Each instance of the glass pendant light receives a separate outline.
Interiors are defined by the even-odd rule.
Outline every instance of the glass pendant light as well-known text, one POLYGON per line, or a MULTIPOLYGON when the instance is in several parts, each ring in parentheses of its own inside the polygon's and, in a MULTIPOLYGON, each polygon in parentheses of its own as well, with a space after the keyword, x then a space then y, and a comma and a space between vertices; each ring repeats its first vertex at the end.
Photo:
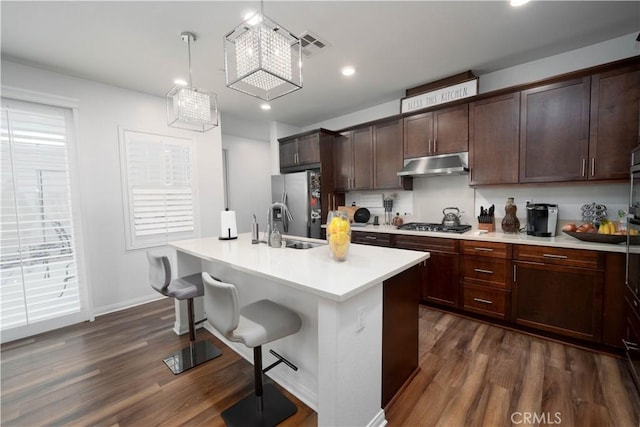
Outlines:
POLYGON ((272 100, 302 88, 302 60, 300 39, 278 24, 263 14, 263 7, 261 1, 261 10, 249 18, 224 37, 225 57, 225 69, 226 85, 231 88, 267 101, 272 100))
POLYGON ((207 90, 193 87, 192 83, 191 60, 191 43, 195 42, 196 38, 195 34, 188 32, 181 32, 181 39, 188 44, 188 69, 189 77, 188 86, 181 86, 177 85, 170 90, 167 94, 167 114, 168 126, 172 127, 192 130, 202 132, 206 132, 214 127, 218 126, 218 116, 216 94, 207 90))

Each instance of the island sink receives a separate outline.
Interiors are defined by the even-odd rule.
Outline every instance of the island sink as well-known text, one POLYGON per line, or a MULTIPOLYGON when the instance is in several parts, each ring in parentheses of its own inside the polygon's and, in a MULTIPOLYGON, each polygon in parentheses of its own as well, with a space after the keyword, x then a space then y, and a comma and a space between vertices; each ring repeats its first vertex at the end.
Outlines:
POLYGON ((308 249, 320 246, 321 246, 325 245, 321 243, 316 243, 304 241, 292 240, 287 240, 286 243, 286 247, 288 248, 299 249, 308 249))

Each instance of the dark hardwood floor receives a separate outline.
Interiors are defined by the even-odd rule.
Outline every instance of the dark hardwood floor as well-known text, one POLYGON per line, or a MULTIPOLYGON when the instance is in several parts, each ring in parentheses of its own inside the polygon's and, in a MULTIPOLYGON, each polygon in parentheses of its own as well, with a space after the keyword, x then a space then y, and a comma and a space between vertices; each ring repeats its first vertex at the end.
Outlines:
MULTIPOLYGON (((224 425, 219 413, 253 389, 252 366, 202 328, 198 332, 199 339, 208 338, 225 351, 220 358, 175 377, 162 362, 162 357, 186 345, 188 337, 176 337, 172 330, 174 316, 172 300, 166 299, 97 318, 95 322, 81 324, 3 345, 1 351, 1 425, 6 426, 131 426, 224 425)), ((639 426, 640 403, 623 360, 538 338, 422 307, 420 314, 420 371, 386 410, 390 426, 477 426, 532 425, 523 418, 529 414, 546 417, 539 425, 584 426, 639 426)), ((285 422, 284 426, 312 426, 317 424, 316 414, 297 399, 285 392, 299 407, 298 413, 285 422)))

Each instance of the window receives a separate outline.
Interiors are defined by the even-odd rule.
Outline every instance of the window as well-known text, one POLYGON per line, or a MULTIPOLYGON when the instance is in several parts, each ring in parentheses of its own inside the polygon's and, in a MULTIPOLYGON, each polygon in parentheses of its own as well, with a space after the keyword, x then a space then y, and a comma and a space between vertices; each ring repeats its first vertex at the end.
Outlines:
POLYGON ((7 341, 87 319, 86 287, 78 260, 80 232, 75 226, 76 216, 73 208, 77 201, 73 194, 71 185, 74 131, 72 109, 56 107, 3 98, 1 112, 0 184, 1 188, 0 247, 1 317, 2 340, 7 341))
POLYGON ((161 245, 169 241, 195 237, 197 232, 194 179, 194 157, 193 140, 186 138, 181 138, 121 128, 121 165, 123 172, 123 193, 126 197, 125 206, 127 224, 127 250, 161 245))

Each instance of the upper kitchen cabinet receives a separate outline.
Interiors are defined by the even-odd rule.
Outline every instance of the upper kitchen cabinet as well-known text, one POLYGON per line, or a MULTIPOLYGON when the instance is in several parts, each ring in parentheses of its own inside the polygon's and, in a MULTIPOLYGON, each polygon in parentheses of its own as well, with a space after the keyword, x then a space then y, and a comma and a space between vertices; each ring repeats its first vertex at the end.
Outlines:
POLYGON ((592 75, 591 82, 591 109, 589 155, 588 179, 628 179, 629 157, 631 150, 637 146, 639 141, 640 93, 640 64, 592 75))
POLYGON ((520 95, 516 92, 469 103, 469 149, 470 185, 497 184, 507 184, 518 183, 520 95))
POLYGON ((321 160, 322 162, 321 150, 331 150, 336 133, 323 129, 315 130, 279 139, 279 153, 281 173, 286 173, 309 169, 321 168, 321 160))
POLYGON ((368 126, 363 128, 342 132, 340 137, 336 140, 335 145, 334 157, 335 165, 335 175, 334 179, 336 191, 342 191, 367 190, 373 188, 373 154, 374 150, 373 137, 373 128, 368 126))
POLYGON ((391 121, 374 125, 374 168, 375 172, 374 181, 374 189, 394 189, 402 187, 402 183, 401 178, 397 176, 397 172, 403 169, 403 152, 402 139, 403 128, 401 119, 391 121))
POLYGON ((412 158, 440 154, 463 152, 468 150, 469 111, 467 103, 457 106, 410 116, 404 118, 404 158, 412 158))
POLYGON ((519 179, 520 183, 533 182, 574 181, 586 179, 589 150, 589 125, 590 77, 579 78, 535 87, 521 92, 520 133, 520 174, 519 179))
POLYGON ((402 130, 402 123, 401 118, 377 122, 370 125, 342 132, 340 137, 336 139, 334 152, 335 174, 334 178, 336 191, 357 191, 387 189, 411 189, 411 179, 404 178, 400 179, 397 174, 403 167, 402 130))

